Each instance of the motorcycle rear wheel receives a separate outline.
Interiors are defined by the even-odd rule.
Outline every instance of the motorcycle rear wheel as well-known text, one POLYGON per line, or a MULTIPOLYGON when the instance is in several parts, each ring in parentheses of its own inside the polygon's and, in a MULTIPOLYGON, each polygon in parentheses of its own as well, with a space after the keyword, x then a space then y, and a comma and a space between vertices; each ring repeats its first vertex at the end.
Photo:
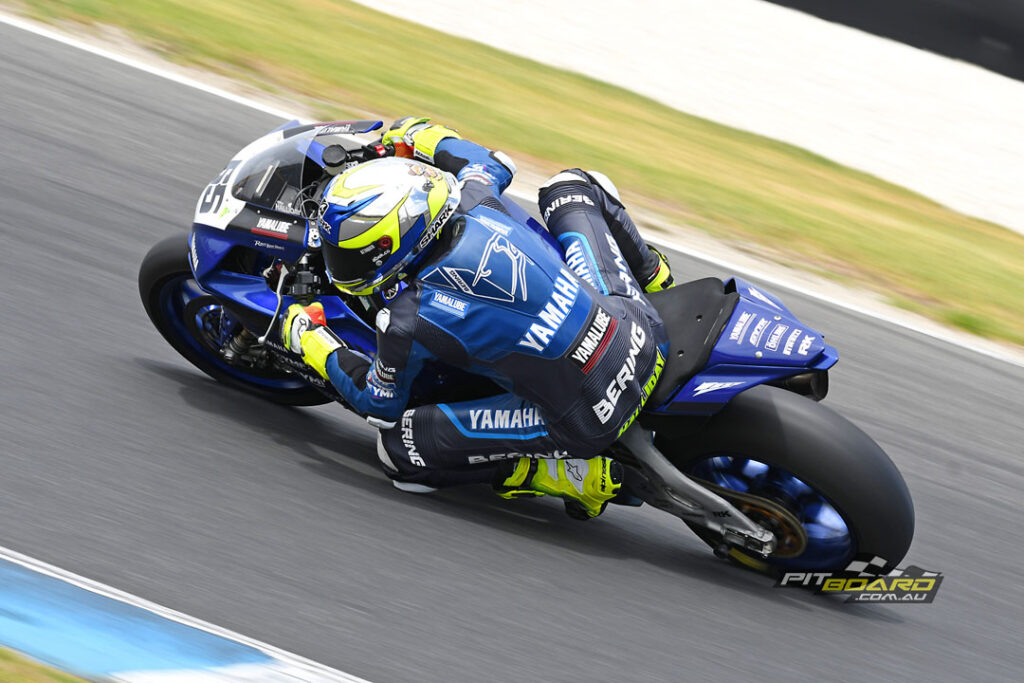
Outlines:
MULTIPOLYGON (((673 438, 656 436, 656 445, 680 470, 706 484, 740 493, 733 502, 756 521, 773 529, 782 541, 776 553, 766 559, 731 546, 728 551, 729 559, 761 572, 840 570, 855 557, 871 555, 884 558, 887 570, 896 566, 908 551, 914 532, 914 512, 911 497, 901 474, 881 448, 860 429, 822 404, 776 387, 757 386, 736 397, 696 435, 673 438)), ((711 547, 721 547, 722 540, 707 529, 689 525, 711 547)))
POLYGON ((219 353, 219 345, 228 331, 240 328, 216 298, 203 291, 196 282, 189 265, 186 239, 179 235, 167 238, 156 244, 144 257, 139 273, 139 292, 146 311, 154 325, 172 347, 189 362, 217 381, 275 403, 287 405, 310 406, 329 403, 330 399, 297 376, 273 368, 263 369, 226 363, 219 353))

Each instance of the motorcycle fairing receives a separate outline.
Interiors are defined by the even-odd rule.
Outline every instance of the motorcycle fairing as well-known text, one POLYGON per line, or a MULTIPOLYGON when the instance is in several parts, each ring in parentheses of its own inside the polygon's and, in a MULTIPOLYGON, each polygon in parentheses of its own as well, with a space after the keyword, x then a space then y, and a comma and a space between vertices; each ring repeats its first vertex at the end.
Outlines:
POLYGON ((738 298, 727 321, 717 333, 703 367, 689 378, 680 378, 678 386, 668 397, 649 410, 654 413, 669 414, 710 414, 716 412, 736 395, 750 387, 775 381, 812 370, 826 370, 838 361, 838 351, 824 342, 820 333, 800 322, 777 297, 739 278, 733 278, 725 284, 724 293, 736 293, 738 298))
MULTIPOLYGON (((222 298, 239 319, 252 329, 264 328, 269 324, 277 305, 276 296, 262 276, 231 271, 224 262, 234 248, 242 248, 260 259, 259 268, 270 266, 276 259, 293 264, 318 242, 317 230, 303 216, 299 202, 306 201, 302 191, 322 175, 322 151, 328 144, 361 145, 350 136, 380 128, 381 122, 337 122, 302 125, 297 121, 291 121, 249 144, 238 153, 206 188, 199 199, 189 239, 189 259, 196 280, 203 289, 222 298)), ((322 299, 328 324, 353 347, 369 353, 376 347, 374 331, 337 297, 325 295, 322 299)), ((283 308, 294 301, 285 297, 283 308)))

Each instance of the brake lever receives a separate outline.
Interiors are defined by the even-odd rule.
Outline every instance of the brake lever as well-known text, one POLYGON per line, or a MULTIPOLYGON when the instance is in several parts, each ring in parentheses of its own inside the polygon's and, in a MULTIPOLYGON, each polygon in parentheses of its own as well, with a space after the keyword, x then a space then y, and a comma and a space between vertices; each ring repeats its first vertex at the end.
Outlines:
POLYGON ((277 298, 277 302, 275 310, 269 325, 264 334, 257 339, 258 343, 262 345, 267 341, 275 325, 283 303, 283 297, 282 293, 286 276, 291 273, 286 264, 282 261, 280 265, 280 272, 275 293, 277 298))

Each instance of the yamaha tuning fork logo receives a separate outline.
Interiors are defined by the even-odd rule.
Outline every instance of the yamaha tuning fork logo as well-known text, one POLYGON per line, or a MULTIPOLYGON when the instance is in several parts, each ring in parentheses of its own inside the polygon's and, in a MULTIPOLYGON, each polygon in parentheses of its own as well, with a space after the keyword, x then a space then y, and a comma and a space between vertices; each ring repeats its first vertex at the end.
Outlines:
POLYGON ((812 588, 816 593, 846 596, 846 603, 933 603, 943 578, 941 573, 927 571, 915 566, 885 572, 886 559, 871 555, 858 555, 844 570, 836 572, 786 572, 779 579, 776 587, 812 588))

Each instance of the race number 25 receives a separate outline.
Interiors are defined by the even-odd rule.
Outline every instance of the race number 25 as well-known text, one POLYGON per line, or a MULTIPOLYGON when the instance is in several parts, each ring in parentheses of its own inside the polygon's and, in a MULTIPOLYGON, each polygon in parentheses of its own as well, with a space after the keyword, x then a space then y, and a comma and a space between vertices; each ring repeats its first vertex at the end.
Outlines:
POLYGON ((227 187, 227 182, 233 171, 237 167, 240 162, 236 160, 229 163, 205 189, 202 196, 199 213, 213 213, 219 210, 227 187))

